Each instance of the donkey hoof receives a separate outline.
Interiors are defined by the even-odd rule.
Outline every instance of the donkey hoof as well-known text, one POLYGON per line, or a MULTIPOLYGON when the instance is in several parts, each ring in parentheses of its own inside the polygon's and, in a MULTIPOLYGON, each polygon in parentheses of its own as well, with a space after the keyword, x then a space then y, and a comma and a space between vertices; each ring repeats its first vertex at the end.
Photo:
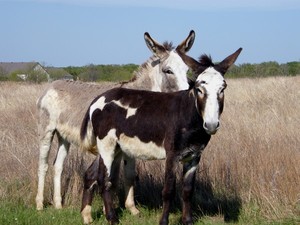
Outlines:
POLYGON ((130 207, 132 208, 127 208, 130 212, 131 214, 135 216, 141 213, 140 212, 136 207, 130 207))
POLYGON ((193 222, 191 218, 190 219, 186 219, 182 221, 184 225, 193 225, 193 222))
POLYGON ((87 218, 83 218, 83 223, 86 224, 91 224, 93 221, 94 220, 90 217, 85 217, 87 218))
POLYGON ((55 197, 53 198, 54 206, 56 209, 61 209, 62 207, 62 201, 61 197, 55 197))
POLYGON ((62 205, 61 202, 54 202, 54 208, 57 209, 62 209, 62 205))
POLYGON ((119 224, 119 220, 117 219, 112 219, 114 220, 110 220, 109 223, 110 225, 114 225, 119 224))
POLYGON ((38 204, 36 207, 36 208, 38 211, 42 211, 43 209, 43 204, 38 204))
POLYGON ((43 210, 44 206, 43 204, 43 200, 42 199, 37 197, 36 200, 36 209, 39 211, 43 210))
POLYGON ((55 206, 55 209, 62 209, 62 205, 60 204, 55 204, 54 208, 55 206))
POLYGON ((159 223, 159 225, 168 225, 169 222, 168 219, 161 219, 159 223))
POLYGON ((92 216, 91 214, 92 210, 91 206, 87 205, 81 212, 81 213, 83 220, 84 224, 89 224, 93 222, 92 216))
POLYGON ((135 216, 140 214, 140 211, 136 208, 130 210, 131 214, 135 216))

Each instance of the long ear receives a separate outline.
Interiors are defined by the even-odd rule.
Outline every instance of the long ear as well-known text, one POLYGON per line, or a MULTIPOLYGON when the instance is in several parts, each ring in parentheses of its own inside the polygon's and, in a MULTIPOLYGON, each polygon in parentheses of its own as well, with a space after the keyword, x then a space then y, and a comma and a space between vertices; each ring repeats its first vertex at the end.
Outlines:
POLYGON ((193 45, 195 38, 195 32, 192 30, 191 30, 188 36, 182 43, 177 46, 176 51, 178 52, 185 53, 189 51, 193 45))
POLYGON ((144 38, 147 46, 153 54, 159 57, 163 57, 162 56, 166 51, 166 50, 163 45, 159 44, 158 42, 151 38, 150 34, 147 32, 144 33, 144 38))
POLYGON ((177 52, 184 62, 194 73, 198 73, 198 72, 201 68, 201 64, 197 61, 191 57, 180 51, 177 52))
POLYGON ((222 74, 225 74, 229 68, 236 60, 242 50, 242 48, 239 48, 237 51, 225 58, 222 62, 217 65, 218 68, 222 74))

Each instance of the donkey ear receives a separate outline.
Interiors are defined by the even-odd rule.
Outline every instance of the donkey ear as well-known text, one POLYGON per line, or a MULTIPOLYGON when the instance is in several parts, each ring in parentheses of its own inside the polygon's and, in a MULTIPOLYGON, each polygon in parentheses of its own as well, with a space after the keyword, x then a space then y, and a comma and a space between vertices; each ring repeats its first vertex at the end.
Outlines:
POLYGON ((188 36, 182 43, 177 46, 176 51, 180 52, 185 53, 189 51, 193 45, 195 38, 195 32, 192 30, 191 30, 188 36))
POLYGON ((163 45, 159 44, 158 42, 151 38, 150 34, 147 32, 144 33, 144 38, 147 46, 152 53, 157 56, 161 58, 166 51, 166 50, 163 45))
POLYGON ((177 51, 178 55, 181 57, 184 62, 193 72, 194 73, 198 73, 198 72, 201 68, 201 64, 197 61, 191 57, 187 55, 183 52, 179 51, 177 51))
POLYGON ((221 73, 224 75, 232 64, 234 63, 242 50, 242 48, 239 48, 237 51, 230 55, 226 58, 220 63, 217 66, 221 73))

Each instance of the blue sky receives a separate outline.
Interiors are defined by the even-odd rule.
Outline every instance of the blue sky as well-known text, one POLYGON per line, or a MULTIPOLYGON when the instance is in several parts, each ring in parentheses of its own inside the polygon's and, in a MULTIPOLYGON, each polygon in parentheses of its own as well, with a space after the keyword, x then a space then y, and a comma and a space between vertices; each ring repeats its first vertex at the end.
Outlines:
POLYGON ((210 54, 214 61, 219 61, 243 46, 243 51, 236 63, 258 63, 270 61, 275 61, 282 63, 293 61, 300 61, 300 0, 205 0, 154 0, 150 1, 130 0, 0 0, 0 25, 1 29, 0 42, 0 62, 19 62, 36 61, 49 66, 81 66, 89 64, 125 64, 129 63, 140 64, 147 60, 151 53, 146 46, 143 35, 147 30, 154 39, 160 42, 171 41, 176 45, 186 38, 191 28, 197 33, 194 45, 188 54, 196 59, 203 53, 210 54))

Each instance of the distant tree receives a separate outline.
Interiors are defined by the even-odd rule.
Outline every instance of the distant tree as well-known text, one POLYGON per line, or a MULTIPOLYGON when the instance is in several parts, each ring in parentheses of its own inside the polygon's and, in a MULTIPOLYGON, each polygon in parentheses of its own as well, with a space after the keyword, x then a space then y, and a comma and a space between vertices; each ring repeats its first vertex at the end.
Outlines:
POLYGON ((300 74, 300 62, 294 62, 296 61, 287 63, 288 74, 292 76, 294 76, 298 74, 299 76, 300 74))
POLYGON ((78 76, 80 80, 87 81, 97 81, 99 77, 99 73, 97 69, 97 66, 96 66, 92 64, 91 64, 87 66, 86 66, 84 70, 84 72, 80 73, 78 76))
POLYGON ((71 66, 63 68, 70 74, 73 76, 74 80, 77 80, 80 74, 84 73, 86 71, 86 67, 78 67, 71 66))
POLYGON ((125 65, 116 65, 102 66, 102 72, 100 78, 101 80, 110 81, 122 81, 131 79, 133 75, 133 73, 138 67, 137 65, 129 64, 125 65))
POLYGON ((0 81, 4 81, 8 80, 8 75, 5 70, 1 67, 0 68, 0 81))
POLYGON ((259 65, 261 76, 274 76, 283 75, 283 72, 278 63, 273 61, 269 61, 271 62, 264 62, 260 64, 259 65))

